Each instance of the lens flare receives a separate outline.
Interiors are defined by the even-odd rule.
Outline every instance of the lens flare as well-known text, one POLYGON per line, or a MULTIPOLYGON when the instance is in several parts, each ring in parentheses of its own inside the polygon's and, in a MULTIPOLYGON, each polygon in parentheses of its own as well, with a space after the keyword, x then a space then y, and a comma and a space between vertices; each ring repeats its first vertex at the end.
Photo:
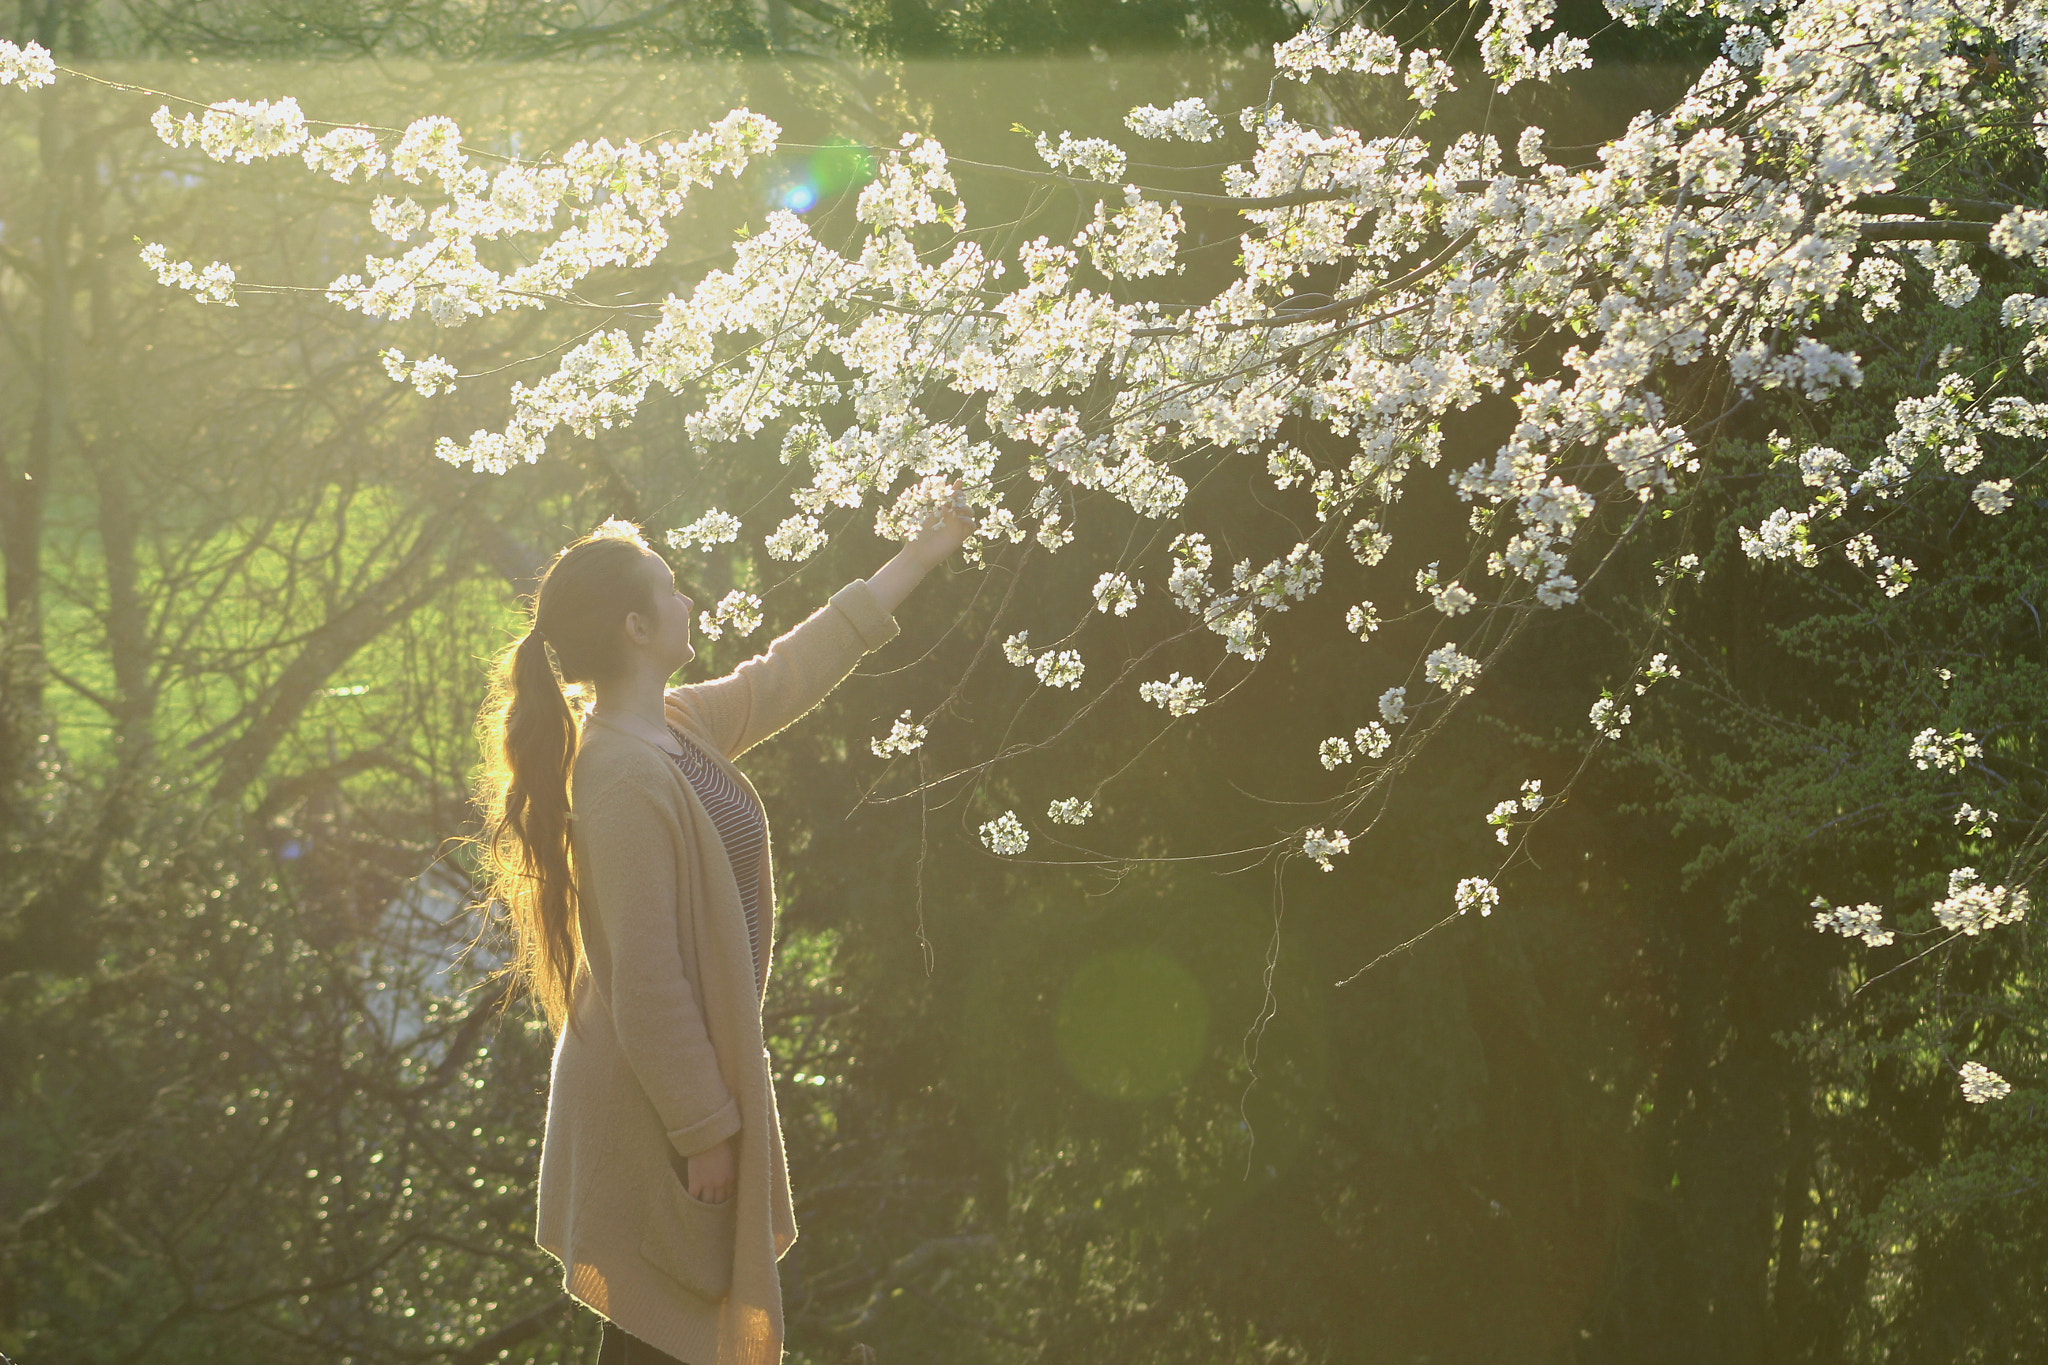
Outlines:
POLYGON ((1074 1079, 1089 1090, 1108 1099, 1149 1100, 1181 1088, 1207 1052, 1209 1007, 1204 987, 1184 965, 1158 949, 1143 947, 1105 951, 1089 959, 1076 971, 1059 1006, 1054 1028, 1056 1046, 1074 1079))
POLYGON ((800 161, 779 160, 766 189, 765 201, 770 207, 802 215, 858 189, 873 178, 874 161, 867 148, 840 137, 835 137, 800 161))

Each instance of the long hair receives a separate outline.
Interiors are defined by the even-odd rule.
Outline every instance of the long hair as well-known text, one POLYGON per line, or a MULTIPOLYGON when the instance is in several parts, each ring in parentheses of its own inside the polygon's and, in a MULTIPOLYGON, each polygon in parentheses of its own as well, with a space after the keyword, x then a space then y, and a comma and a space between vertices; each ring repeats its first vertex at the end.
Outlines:
POLYGON ((581 721, 570 705, 563 684, 580 694, 597 681, 614 678, 626 661, 620 626, 629 610, 653 615, 653 592, 641 564, 650 550, 634 523, 614 518, 560 550, 544 571, 532 598, 531 630, 496 657, 477 729, 483 756, 473 795, 484 815, 478 891, 486 921, 497 906, 509 922, 513 941, 510 961, 491 975, 511 978, 505 1000, 523 989, 537 1000, 553 1034, 559 1035, 567 1017, 581 938, 576 926, 579 902, 570 836, 569 778, 581 721))

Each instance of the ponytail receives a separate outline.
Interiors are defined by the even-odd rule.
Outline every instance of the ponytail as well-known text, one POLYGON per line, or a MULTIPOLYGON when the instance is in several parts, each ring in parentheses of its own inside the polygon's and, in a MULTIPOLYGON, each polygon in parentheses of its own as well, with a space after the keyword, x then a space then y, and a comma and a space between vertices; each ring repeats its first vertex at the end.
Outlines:
POLYGON ((502 904, 513 937, 511 960, 493 976, 508 976, 538 1002, 552 1033, 559 1034, 567 1020, 581 946, 578 897, 570 834, 569 780, 581 726, 562 687, 613 676, 624 661, 619 627, 628 611, 653 612, 641 561, 651 551, 632 524, 615 519, 562 550, 545 570, 535 596, 532 629, 500 654, 494 665, 478 732, 483 758, 474 794, 484 814, 480 876, 483 912, 502 904))

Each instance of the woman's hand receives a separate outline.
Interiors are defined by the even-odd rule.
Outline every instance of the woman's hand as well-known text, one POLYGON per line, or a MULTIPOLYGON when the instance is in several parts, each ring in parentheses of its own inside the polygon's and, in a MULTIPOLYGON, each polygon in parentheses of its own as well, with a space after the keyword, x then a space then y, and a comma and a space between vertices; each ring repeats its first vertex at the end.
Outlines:
POLYGON ((687 1157, 688 1175, 686 1187, 691 1195, 703 1202, 722 1203, 732 1195, 735 1176, 735 1157, 733 1139, 729 1137, 712 1147, 687 1157))
POLYGON ((960 497, 956 496, 926 523, 916 538, 908 543, 884 566, 866 581, 882 610, 892 615, 900 604, 926 575, 956 549, 977 527, 960 497))
POLYGON ((934 517, 927 521, 909 547, 930 568, 940 564, 976 530, 976 521, 969 512, 963 499, 956 496, 954 500, 944 505, 934 517))

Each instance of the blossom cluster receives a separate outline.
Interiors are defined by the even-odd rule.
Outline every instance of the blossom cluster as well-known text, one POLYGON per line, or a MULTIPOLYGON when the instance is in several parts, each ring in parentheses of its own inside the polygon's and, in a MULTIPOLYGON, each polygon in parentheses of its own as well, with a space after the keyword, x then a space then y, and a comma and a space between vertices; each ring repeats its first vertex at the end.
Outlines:
POLYGON ((927 726, 913 721, 911 711, 905 710, 893 724, 888 735, 870 740, 870 748, 876 757, 885 758, 913 752, 921 747, 928 735, 927 726))
POLYGON ((1836 933, 1848 938, 1860 938, 1866 945, 1875 947, 1886 946, 1894 942, 1894 931, 1882 927, 1882 908, 1872 903, 1837 907, 1830 904, 1824 897, 1816 896, 1810 906, 1816 912, 1812 923, 1817 931, 1836 933))
POLYGON ((670 548, 683 549, 694 546, 704 550, 736 541, 743 529, 738 517, 715 508, 708 511, 687 525, 667 531, 665 538, 670 548))
POLYGON ((1982 883, 1975 867, 1960 867, 1949 873, 1947 896, 1932 907, 1933 914, 1944 929, 1973 938, 1990 928, 2024 919, 2029 903, 2029 895, 2023 887, 1989 886, 1982 883))
POLYGON ((1079 798, 1061 798, 1050 803, 1047 814, 1049 819, 1057 823, 1076 825, 1084 824, 1093 814, 1093 802, 1079 798))
POLYGON ((1164 109, 1149 105, 1133 108, 1126 116, 1125 125, 1140 136, 1157 139, 1175 139, 1199 143, 1211 141, 1221 134, 1223 127, 1200 97, 1187 97, 1164 109))
POLYGON ((1953 816, 1955 825, 1964 826, 1966 835, 1973 837, 1989 838, 1994 835, 1996 824, 2000 817, 1996 811, 1982 810, 1968 803, 1962 803, 1953 816))
POLYGON ((1529 779, 1522 784, 1518 796, 1497 803, 1487 817, 1487 824, 1494 827, 1497 842, 1504 845, 1508 843, 1513 826, 1541 809, 1545 803, 1540 779, 1529 779))
POLYGON ((1499 890, 1488 878, 1473 877, 1460 880, 1455 890, 1454 901, 1458 914, 1463 915, 1475 907, 1483 918, 1489 916, 1498 907, 1501 898, 1499 890))
POLYGON ((1302 845, 1302 853, 1317 864, 1325 872, 1334 871, 1331 857, 1349 851, 1350 837, 1340 830, 1333 831, 1318 827, 1305 832, 1302 845))
POLYGON ((1028 847, 1030 835, 1013 811, 1005 811, 1002 815, 981 825, 980 830, 981 841, 990 851, 1002 856, 1021 855, 1028 847))
POLYGON ((1332 770, 1351 761, 1355 756, 1366 759, 1377 759, 1383 756, 1392 745, 1392 736, 1380 722, 1370 722, 1355 730, 1350 737, 1334 736, 1323 740, 1318 750, 1319 760, 1325 769, 1332 770))
POLYGON ((0 85, 12 85, 24 90, 54 83, 56 72, 55 63, 49 51, 34 41, 18 46, 10 40, 0 39, 0 85))
POLYGON ((759 628, 763 620, 762 601, 756 594, 735 588, 723 596, 712 609, 699 613, 698 631, 708 639, 717 640, 729 631, 737 636, 746 636, 759 628))
POLYGON ((1960 1088, 1963 1099, 1969 1103, 1980 1104, 2005 1097, 2012 1089, 2010 1082, 1996 1072, 1975 1061, 1965 1063, 1959 1068, 1960 1088))
POLYGON ((219 303, 229 307, 238 306, 234 294, 235 274, 232 267, 217 261, 203 268, 196 268, 189 262, 171 262, 163 244, 153 243, 144 246, 140 258, 155 274, 160 284, 185 290, 202 303, 219 303))
POLYGON ((1204 684, 1200 681, 1174 672, 1165 680, 1142 683, 1139 690, 1141 699, 1158 706, 1177 717, 1189 715, 1206 704, 1204 684))
POLYGON ((1944 734, 1929 726, 1917 734, 1911 743, 1908 755, 1916 768, 1923 770, 1932 768, 1948 772, 1959 772, 1969 759, 1981 756, 1982 748, 1975 736, 1966 731, 1957 730, 1944 734))
MULTIPOLYGON (((1082 198, 1072 229, 1005 245, 974 235, 943 144, 912 132, 881 152, 844 244, 781 209, 752 225, 730 255, 652 310, 590 331, 533 380, 512 382, 504 425, 435 444, 439 459, 494 473, 543 458, 559 430, 587 436, 630 424, 657 388, 680 397, 685 437, 700 445, 768 437, 794 472, 790 510, 761 541, 771 558, 802 562, 824 548, 834 511, 871 510, 878 534, 904 540, 956 493, 980 521, 970 557, 1003 543, 1057 556, 1105 500, 1158 530, 1157 546, 1093 580, 1094 611, 1123 618, 1152 594, 1169 599, 1226 665, 1256 665, 1297 627, 1286 612, 1322 591, 1335 550, 1370 569, 1397 553, 1398 506, 1422 477, 1445 479, 1471 512, 1467 568, 1416 574, 1428 608, 1461 638, 1432 640, 1378 701, 1378 721, 1324 741, 1316 758, 1328 770, 1381 754, 1418 706, 1438 715, 1481 686, 1489 621, 1572 606, 1616 527, 1669 517, 1707 481, 1717 415, 1685 408, 1668 378, 1706 362, 1734 403, 1783 392, 1818 410, 1861 386, 1863 361, 1822 339, 1831 315, 1897 313, 1919 295, 1958 308, 1986 289, 1981 254, 2037 266, 2048 260, 2048 211, 2012 204, 1965 234, 1937 205, 1903 225, 1894 193, 1974 139, 2023 129, 2048 150, 2048 8, 2002 0, 1958 6, 1837 0, 1608 0, 1624 25, 1693 15, 1727 25, 1722 48, 1670 107, 1646 110, 1577 165, 1551 162, 1542 128, 1429 136, 1333 122, 1344 98, 1265 99, 1235 111, 1244 136, 1210 193, 1236 206, 1242 230, 1232 277, 1204 295, 1146 291, 1196 247, 1174 191, 1154 187, 1115 138, 1040 131, 1036 176, 1082 198), (1263 472, 1301 511, 1294 530, 1260 539, 1190 509, 1190 488, 1231 459, 1263 472), (1445 422, 1485 399, 1513 409, 1499 446, 1443 464, 1445 422), (1982 51, 2009 53, 2013 79, 1980 80, 1982 51)), ((334 305, 373 320, 456 326, 504 312, 567 303, 593 270, 652 266, 690 193, 775 151, 781 129, 743 108, 688 136, 654 142, 581 141, 548 160, 479 163, 451 119, 427 116, 396 133, 310 121, 290 96, 157 114, 159 136, 221 163, 298 156, 313 176, 381 182, 367 216, 382 245, 326 289, 334 305)), ((1909 499, 1953 497, 1973 515, 1999 516, 2039 493, 2029 452, 2048 439, 2048 406, 2012 389, 2048 355, 2048 298, 2013 292, 1999 311, 2017 366, 1944 349, 1867 458, 1782 432, 1769 441, 1786 494, 1738 538, 1749 559, 1803 572, 1840 565, 1886 597, 1909 593, 1920 567, 1884 539, 1909 499)), ((1310 27, 1272 49, 1273 68, 1290 85, 1377 82, 1427 116, 1460 79, 1441 54, 1360 24, 1310 27)), ((1503 91, 1589 66, 1586 42, 1555 29, 1555 0, 1490 0, 1475 30, 1484 82, 1503 91)), ((1123 126, 1142 138, 1211 142, 1234 120, 1193 97, 1131 108, 1123 126)), ((182 263, 156 243, 143 256, 162 283, 233 305, 233 267, 182 263)), ((1982 747, 1945 717, 1910 743, 1915 769, 1957 773, 1982 747)), ((1080 648, 1034 649, 1018 632, 1004 654, 1052 689, 1079 690, 1080 648)), ((1985 927, 2024 906, 2024 892, 1970 883, 1944 900, 1957 924, 1985 927)), ((1178 673, 1139 686, 1141 699, 1183 718, 1206 704, 1204 683, 1178 673)), ((389 350, 387 373, 428 397, 453 384, 452 365, 389 350)), ((0 79, 29 89, 55 71, 41 48, 0 43, 0 79)), ((700 620, 707 636, 759 627, 760 601, 735 591, 700 620)), ((1591 729, 1611 741, 1633 720, 1624 686, 1590 701, 1591 729)), ((669 540, 709 549, 745 534, 734 518, 710 512, 669 540)), ((1011 812, 982 828, 991 849, 1021 851, 1028 836, 1011 812)), ((1380 639, 1380 608, 1361 601, 1341 614, 1349 637, 1380 639)), ((1687 553, 1658 568, 1660 584, 1699 578, 1702 561, 1687 553)), ((1661 653, 1631 681, 1637 696, 1679 669, 1661 653)), ((1349 798, 1383 778, 1385 766, 1347 772, 1349 798)), ((1839 919, 1830 927, 1869 941, 1875 921, 1839 919)), ((1319 828, 1312 832, 1323 863, 1345 836, 1319 828)))

